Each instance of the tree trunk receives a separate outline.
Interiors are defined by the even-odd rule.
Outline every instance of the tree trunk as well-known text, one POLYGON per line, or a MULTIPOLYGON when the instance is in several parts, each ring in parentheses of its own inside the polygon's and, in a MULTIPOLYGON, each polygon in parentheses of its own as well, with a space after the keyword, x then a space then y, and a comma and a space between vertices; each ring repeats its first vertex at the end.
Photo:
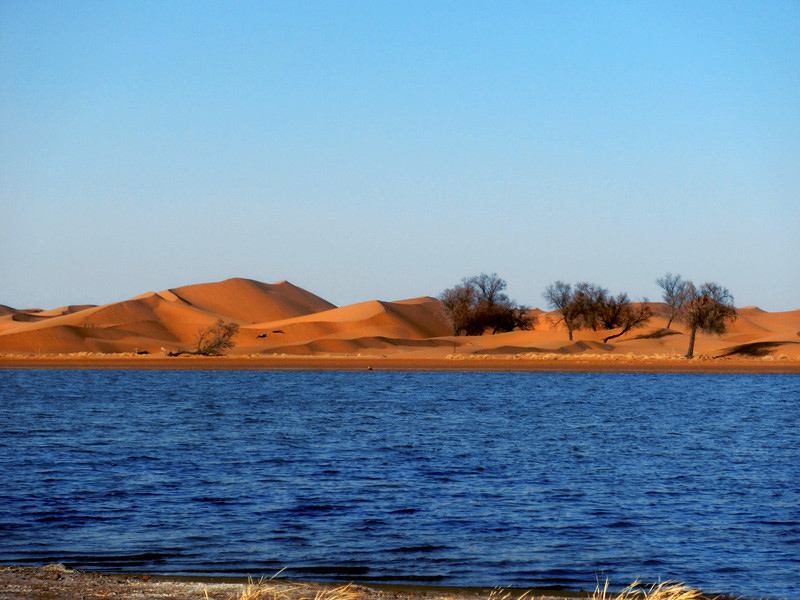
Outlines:
POLYGON ((572 328, 568 327, 568 337, 569 341, 573 341, 573 332, 572 328))
POLYGON ((666 329, 670 329, 671 324, 673 321, 675 316, 675 312, 671 312, 670 317, 666 326, 666 329))
POLYGON ((604 338, 603 343, 608 343, 609 340, 617 338, 623 335, 629 331, 630 331, 631 327, 624 327, 619 333, 608 336, 604 338))
POLYGON ((693 358, 694 348, 697 329, 697 325, 692 326, 690 335, 689 346, 686 354, 686 358, 693 358))

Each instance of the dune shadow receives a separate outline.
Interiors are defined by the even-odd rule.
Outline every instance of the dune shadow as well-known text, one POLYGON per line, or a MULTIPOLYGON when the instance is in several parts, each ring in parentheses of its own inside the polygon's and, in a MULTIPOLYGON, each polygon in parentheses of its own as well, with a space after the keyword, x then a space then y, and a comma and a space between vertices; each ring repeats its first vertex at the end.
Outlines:
POLYGON ((774 349, 782 345, 791 344, 798 344, 800 342, 790 341, 767 341, 765 342, 755 342, 737 345, 727 349, 718 356, 722 357, 738 355, 743 356, 761 357, 766 356, 772 353, 774 349))
POLYGON ((674 335, 684 335, 680 332, 665 328, 663 328, 647 334, 638 335, 632 339, 659 339, 667 336, 674 335))
POLYGON ((45 316, 41 316, 24 312, 19 312, 12 314, 12 320, 18 322, 37 322, 49 319, 52 317, 45 316))
POLYGON ((536 347, 514 346, 501 346, 495 348, 481 349, 475 350, 472 354, 485 355, 509 355, 531 353, 552 353, 561 352, 558 350, 550 350, 536 347))

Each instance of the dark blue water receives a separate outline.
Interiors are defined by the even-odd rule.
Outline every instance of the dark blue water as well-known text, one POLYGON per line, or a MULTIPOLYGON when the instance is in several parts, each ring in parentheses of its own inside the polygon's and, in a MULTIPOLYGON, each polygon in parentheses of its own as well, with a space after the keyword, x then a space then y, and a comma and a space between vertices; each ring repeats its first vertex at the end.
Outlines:
POLYGON ((37 564, 59 561, 80 569, 195 574, 270 575, 288 565, 284 575, 309 579, 432 583, 444 585, 593 588, 597 577, 617 583, 674 578, 713 592, 800 598, 800 377, 773 375, 244 372, 0 371, 0 563, 37 564))

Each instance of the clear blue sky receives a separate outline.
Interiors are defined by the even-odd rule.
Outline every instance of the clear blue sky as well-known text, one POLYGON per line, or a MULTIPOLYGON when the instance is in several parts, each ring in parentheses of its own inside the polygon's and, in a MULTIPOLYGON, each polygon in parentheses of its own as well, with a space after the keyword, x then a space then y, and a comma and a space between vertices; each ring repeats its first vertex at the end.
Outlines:
POLYGON ((493 270, 505 277, 515 300, 541 306, 543 288, 554 280, 588 280, 638 296, 658 297, 655 277, 672 270, 697 281, 716 280, 730 288, 739 305, 756 304, 774 311, 800 306, 800 2, 428 2, 118 2, 0 1, 0 302, 19 307, 119 300, 144 291, 241 275, 267 281, 288 279, 340 305, 371 298, 393 299, 437 293, 466 275, 493 270))

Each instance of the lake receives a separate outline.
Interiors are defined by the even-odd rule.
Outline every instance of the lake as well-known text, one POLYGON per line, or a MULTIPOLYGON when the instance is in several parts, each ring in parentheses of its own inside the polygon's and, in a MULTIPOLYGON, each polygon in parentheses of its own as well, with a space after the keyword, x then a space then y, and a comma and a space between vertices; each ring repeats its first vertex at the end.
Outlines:
POLYGON ((800 375, 756 375, 422 372, 50 371, 0 371, 0 563, 30 565, 60 562, 75 568, 99 571, 268 576, 287 566, 284 576, 304 579, 476 586, 594 588, 597 578, 619 584, 640 580, 677 579, 709 591, 778 598, 800 598, 800 375))

